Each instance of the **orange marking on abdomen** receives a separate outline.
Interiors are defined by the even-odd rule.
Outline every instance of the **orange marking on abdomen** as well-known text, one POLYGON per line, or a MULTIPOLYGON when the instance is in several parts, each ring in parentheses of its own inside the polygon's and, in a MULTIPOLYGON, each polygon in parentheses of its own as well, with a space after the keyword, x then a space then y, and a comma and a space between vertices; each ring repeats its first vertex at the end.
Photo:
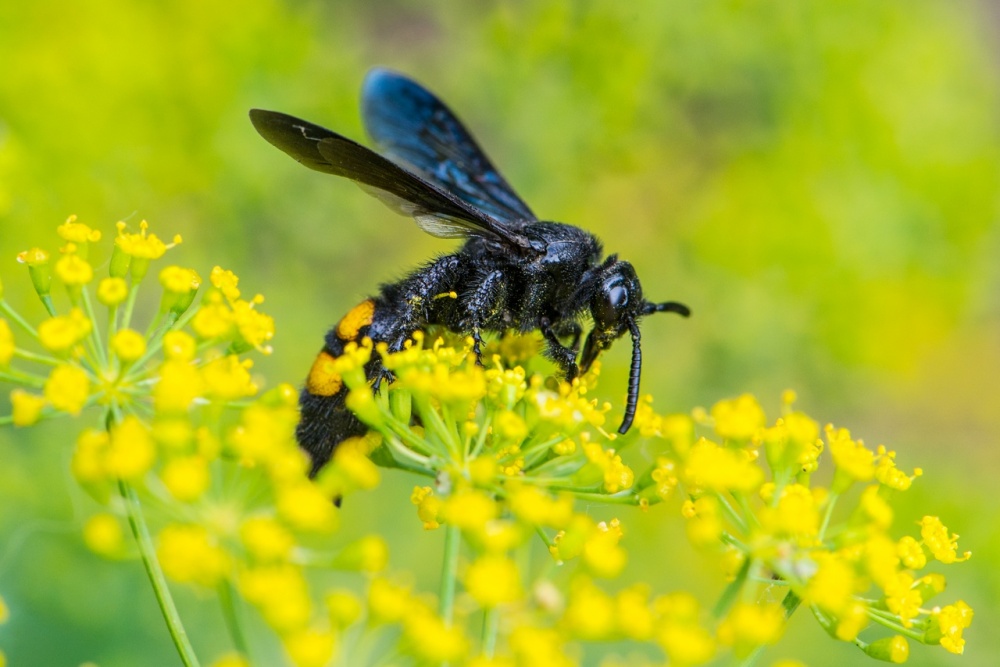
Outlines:
POLYGON ((311 368, 306 381, 306 388, 311 394, 321 396, 331 396, 339 392, 343 385, 342 379, 335 369, 335 357, 324 350, 316 358, 311 368))
POLYGON ((371 299, 366 299, 353 308, 341 319, 336 328, 336 333, 337 337, 344 341, 352 341, 357 340, 361 328, 372 324, 375 307, 375 302, 371 299))

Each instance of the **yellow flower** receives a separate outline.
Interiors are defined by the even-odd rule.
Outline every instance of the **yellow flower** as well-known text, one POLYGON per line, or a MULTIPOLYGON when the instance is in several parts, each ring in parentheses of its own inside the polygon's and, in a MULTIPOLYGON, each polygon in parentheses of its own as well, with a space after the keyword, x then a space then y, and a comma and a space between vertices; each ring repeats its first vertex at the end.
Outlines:
POLYGON ((884 446, 880 445, 877 450, 876 461, 875 478, 882 484, 890 488, 898 490, 905 490, 909 488, 913 480, 923 474, 920 468, 915 469, 912 476, 908 476, 896 467, 895 460, 896 453, 893 451, 888 451, 884 446))
POLYGON ((246 519, 242 524, 239 532, 242 543, 252 557, 263 562, 282 561, 288 558, 295 544, 295 540, 292 534, 276 520, 270 517, 259 516, 246 519))
POLYGON ((837 625, 834 632, 836 638, 842 641, 854 641, 858 635, 869 623, 868 613, 866 605, 858 601, 851 601, 843 611, 838 616, 837 621, 837 625))
POLYGON ((859 505, 861 509, 871 520, 875 526, 884 530, 889 528, 893 519, 893 509, 880 493, 880 485, 873 485, 865 489, 860 498, 859 505))
POLYGON ((12 419, 15 426, 22 427, 29 426, 37 422, 46 403, 45 397, 35 395, 19 389, 11 390, 10 399, 12 406, 12 419))
POLYGON ((104 480, 106 475, 104 461, 105 453, 110 443, 110 437, 106 432, 93 429, 86 429, 78 436, 71 464, 71 469, 74 476, 81 483, 92 483, 104 480))
POLYGON ((198 289, 201 284, 201 277, 192 269, 172 265, 164 268, 160 271, 159 278, 160 283, 165 291, 178 295, 186 295, 198 289))
POLYGON ((492 607, 505 603, 513 602, 521 598, 522 592, 519 573, 516 564, 507 557, 500 555, 484 555, 472 562, 468 567, 463 580, 466 589, 473 598, 483 607, 492 607))
MULTIPOLYGON (((846 476, 846 480, 867 481, 873 478, 875 474, 875 468, 874 464, 875 454, 865 446, 863 442, 852 440, 849 431, 844 428, 835 429, 832 425, 827 425, 826 430, 826 435, 832 458, 840 473, 846 476)), ((840 484, 845 488, 850 482, 846 481, 840 484)))
POLYGON ((246 349, 253 348, 265 354, 269 354, 272 349, 264 344, 272 339, 275 333, 275 326, 273 318, 254 309, 254 305, 264 299, 260 296, 259 299, 252 302, 238 301, 232 304, 232 316, 236 329, 243 344, 246 349))
POLYGON ((128 295, 129 291, 128 283, 122 277, 109 277, 101 280, 98 284, 96 295, 99 302, 108 307, 114 307, 124 302, 128 295))
POLYGON ((10 615, 9 607, 1 595, 0 598, 0 625, 7 623, 9 619, 10 615))
POLYGON ((158 413, 184 413, 195 399, 202 393, 202 380, 201 375, 196 368, 184 361, 174 360, 167 360, 159 367, 159 381, 153 388, 154 407, 158 413))
POLYGON ((74 253, 64 255, 55 263, 55 272, 58 278, 66 285, 72 287, 78 287, 87 284, 93 280, 93 270, 89 263, 74 253))
POLYGON ((445 522, 458 527, 465 531, 474 531, 490 520, 496 518, 499 512, 496 501, 484 492, 470 489, 462 489, 446 499, 440 511, 440 516, 445 522))
POLYGON ((507 500, 511 511, 519 520, 534 526, 547 526, 555 528, 564 528, 572 518, 573 502, 571 495, 562 495, 556 498, 535 486, 513 486, 509 492, 507 500))
POLYGON ((68 315, 53 317, 42 322, 38 328, 39 340, 46 349, 56 354, 63 355, 68 354, 72 348, 90 334, 92 327, 90 320, 84 315, 83 311, 77 308, 73 308, 68 315))
POLYGON ((90 383, 86 373, 80 368, 67 364, 63 364, 54 368, 44 385, 44 395, 53 408, 75 415, 79 414, 85 405, 89 395, 90 383))
POLYGON ((444 502, 440 497, 435 495, 430 487, 424 487, 415 487, 410 499, 413 504, 417 506, 417 513, 418 517, 422 522, 425 530, 432 530, 439 527, 438 517, 444 502))
POLYGON ((0 317, 0 369, 8 366, 15 350, 15 343, 13 334, 6 320, 0 317))
POLYGON ((816 572, 808 582, 806 594, 808 600, 830 614, 839 615, 846 609, 856 586, 856 581, 853 568, 842 560, 831 554, 817 554, 818 568, 816 572))
POLYGON ((175 330, 165 334, 163 338, 163 349, 165 358, 169 360, 184 361, 190 361, 194 358, 197 348, 197 343, 190 335, 183 331, 175 330))
POLYGON ((126 233, 124 229, 127 225, 123 222, 117 223, 118 234, 115 240, 116 248, 120 249, 125 254, 135 258, 150 260, 157 259, 163 255, 167 249, 181 242, 180 236, 175 236, 172 244, 167 245, 154 234, 148 232, 149 223, 144 220, 139 225, 140 229, 139 233, 126 233))
POLYGON ((702 439, 691 448, 682 470, 683 477, 691 485, 697 488, 725 493, 732 491, 753 492, 763 481, 763 474, 761 468, 751 462, 745 451, 722 447, 710 441, 702 439))
POLYGON ((468 650, 468 642, 458 625, 448 626, 437 614, 426 608, 417 606, 410 609, 403 619, 404 641, 411 651, 419 659, 433 664, 456 661, 462 658, 468 650))
POLYGON ((129 363, 134 362, 141 358, 146 352, 146 341, 143 335, 138 332, 131 329, 122 329, 113 336, 110 342, 110 347, 122 362, 129 363))
POLYGON ((103 234, 98 230, 93 230, 85 224, 77 222, 77 215, 70 215, 64 224, 58 226, 56 230, 59 236, 64 240, 79 244, 84 244, 90 242, 96 242, 100 240, 103 234))
POLYGON ((191 502, 201 497, 209 487, 211 479, 207 463, 201 456, 189 456, 170 460, 163 468, 160 474, 163 483, 174 498, 183 502, 191 502))
POLYGON ((336 639, 332 632, 314 629, 303 629, 284 638, 284 646, 295 667, 322 667, 330 661, 336 645, 336 639))
POLYGON ((619 591, 615 598, 616 611, 615 616, 618 627, 618 632, 624 636, 637 641, 648 641, 652 639, 655 629, 655 619, 649 604, 649 590, 645 585, 637 584, 619 591))
POLYGON ((610 527, 603 523, 598 524, 597 530, 584 543, 582 554, 582 558, 589 571, 595 575, 604 578, 615 578, 621 573, 627 562, 627 552, 618 545, 621 536, 621 532, 616 518, 610 527))
POLYGON ((217 293, 208 292, 205 301, 195 315, 191 323, 192 328, 200 339, 206 340, 224 339, 230 335, 234 325, 232 311, 221 299, 217 293))
POLYGON ((343 628, 355 622, 361 615, 363 611, 362 601, 354 593, 344 590, 336 590, 325 594, 324 602, 332 624, 336 627, 343 628))
POLYGON ((910 536, 904 536, 897 544, 897 552, 901 562, 907 569, 920 569, 926 566, 927 561, 926 556, 919 542, 914 538, 910 536))
POLYGON ((550 628, 539 628, 528 625, 520 625, 515 628, 509 638, 509 645, 519 667, 573 667, 579 664, 567 651, 564 645, 565 640, 559 632, 550 628))
POLYGON ((571 587, 565 612, 562 621, 572 636, 585 640, 598 640, 607 639, 616 629, 616 607, 614 599, 587 580, 581 579, 574 582, 571 587))
POLYGON ((714 431, 725 440, 748 441, 761 429, 765 426, 766 417, 762 409, 754 397, 748 393, 733 399, 724 400, 715 404, 710 411, 715 423, 714 431))
POLYGON ((312 615, 312 602, 309 595, 308 585, 299 569, 287 564, 279 564, 245 569, 240 574, 238 582, 239 588, 244 597, 258 608, 266 623, 280 633, 286 633, 306 627, 312 615))
POLYGON ((761 512, 761 521, 767 529, 775 533, 796 537, 802 542, 807 543, 817 535, 819 529, 820 515, 816 500, 811 490, 807 487, 800 484, 791 484, 784 487, 776 506, 772 508, 764 508, 761 512))
POLYGON ((311 482, 305 481, 278 489, 276 502, 279 515, 292 526, 301 530, 313 532, 329 532, 337 526, 337 516, 336 509, 330 497, 323 494, 317 485, 311 482))
POLYGON ((603 474, 603 489, 610 494, 631 488, 634 481, 634 472, 624 463, 619 455, 615 453, 615 449, 605 449, 596 443, 583 443, 584 452, 590 462, 597 465, 603 474))
POLYGON ((238 287, 239 278, 231 271, 225 270, 218 266, 214 266, 210 274, 210 280, 213 286, 218 289, 228 299, 232 301, 240 298, 240 293, 238 287))
POLYGON ((152 467, 157 455, 150 431, 137 417, 130 415, 111 428, 110 443, 105 455, 104 465, 108 474, 114 477, 131 480, 138 480, 152 467))
POLYGON ((737 603, 719 625, 718 634, 720 642, 733 647, 737 656, 744 657, 758 646, 772 644, 780 638, 784 630, 785 620, 784 614, 780 606, 775 604, 759 604, 737 603))
POLYGON ((228 355, 210 362, 200 369, 206 395, 217 400, 229 401, 252 396, 257 393, 258 387, 252 380, 249 370, 253 363, 248 359, 242 360, 236 355, 228 355))
POLYGON ((947 529, 938 517, 930 516, 924 516, 920 522, 922 539, 924 544, 936 559, 943 563, 951 563, 964 561, 971 557, 971 552, 967 551, 959 558, 957 542, 959 536, 955 534, 950 535, 947 529))
POLYGON ((700 612, 697 601, 689 593, 675 593, 658 597, 654 602, 654 608, 661 618, 656 631, 656 640, 665 651, 672 664, 683 665, 698 665, 706 663, 714 657, 716 649, 712 635, 697 622, 700 612))
POLYGON ((386 579, 380 577, 372 580, 368 590, 368 607, 374 621, 384 623, 394 623, 400 621, 403 617, 411 603, 412 598, 409 587, 397 584, 386 579))
POLYGON ((884 588, 886 603, 891 612, 898 615, 903 626, 907 628, 912 627, 912 620, 920 614, 920 608, 923 602, 919 589, 913 587, 914 577, 904 572, 899 572, 884 588))
POLYGON ((164 528, 159 534, 157 552, 158 557, 165 574, 172 579, 181 583, 196 583, 211 589, 230 571, 230 557, 209 535, 206 529, 200 526, 173 524, 164 528))
POLYGON ((121 525, 117 518, 107 513, 101 513, 93 516, 85 523, 83 530, 83 539, 88 548, 95 553, 105 556, 116 556, 122 553, 124 546, 124 537, 121 525))
POLYGON ((937 608, 933 610, 932 616, 937 622, 937 630, 941 633, 940 643, 943 648, 954 654, 963 654, 965 642, 962 636, 964 629, 970 627, 974 614, 972 608, 963 601, 960 600, 953 605, 949 605, 943 608, 937 608))

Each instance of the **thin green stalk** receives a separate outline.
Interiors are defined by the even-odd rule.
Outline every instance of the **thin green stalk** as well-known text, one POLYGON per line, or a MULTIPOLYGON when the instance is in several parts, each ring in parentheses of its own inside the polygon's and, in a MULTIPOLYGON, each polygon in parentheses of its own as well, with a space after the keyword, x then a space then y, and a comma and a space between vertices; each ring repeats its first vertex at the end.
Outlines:
POLYGON ((11 320, 17 324, 34 338, 37 339, 38 335, 37 331, 7 303, 4 299, 0 299, 0 312, 2 312, 11 320))
POLYGON ((831 493, 829 497, 826 509, 825 509, 821 525, 818 534, 818 539, 821 543, 824 540, 825 534, 830 522, 833 511, 839 497, 839 494, 831 493))
POLYGON ((249 660, 249 646, 242 628, 232 583, 227 579, 220 584, 218 592, 221 606, 227 627, 234 646, 239 653, 249 660))
POLYGON ((440 586, 440 613, 447 626, 451 626, 454 619, 454 605, 457 582, 457 568, 461 541, 459 528, 450 524, 445 527, 445 539, 442 572, 440 586))
POLYGON ((736 510, 728 500, 727 498, 720 493, 717 492, 712 494, 714 498, 717 498, 725 511, 741 533, 746 534, 748 533, 748 527, 746 521, 736 510))
POLYGON ((499 613, 495 607, 489 607, 484 612, 481 640, 482 652, 485 657, 490 658, 494 656, 498 634, 499 622, 499 613))
POLYGON ((108 361, 101 335, 100 328, 97 323, 88 289, 82 289, 81 291, 85 312, 87 316, 92 324, 89 338, 96 358, 102 366, 107 366, 108 361))
POLYGON ((130 525, 141 555, 145 568, 173 642, 185 667, 199 667, 199 663, 170 593, 169 588, 157 558, 154 545, 146 523, 134 488, 123 480, 119 480, 119 490, 125 504, 130 525))
POLYGON ((121 324, 122 328, 129 328, 135 304, 138 294, 138 283, 131 283, 128 295, 126 299, 125 308, 121 324))
POLYGON ((18 358, 37 363, 52 366, 57 366, 62 363, 59 359, 49 356, 35 353, 15 347, 14 356, 18 358))
POLYGON ((37 388, 42 388, 45 383, 44 379, 9 369, 8 371, 0 371, 0 381, 37 388))
POLYGON ((752 564, 752 558, 746 557, 740 569, 737 573, 733 581, 728 584, 722 593, 713 609, 712 613, 715 618, 719 619, 726 615, 738 596, 747 580, 752 564))
POLYGON ((46 295, 40 297, 41 300, 46 310, 51 317, 57 317, 57 311, 50 295, 46 294, 46 295))

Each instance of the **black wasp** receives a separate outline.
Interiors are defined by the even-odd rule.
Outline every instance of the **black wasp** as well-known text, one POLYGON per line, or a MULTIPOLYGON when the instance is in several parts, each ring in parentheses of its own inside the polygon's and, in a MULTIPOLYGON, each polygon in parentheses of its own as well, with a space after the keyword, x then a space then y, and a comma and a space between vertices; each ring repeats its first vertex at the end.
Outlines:
MULTIPOLYGON (((281 113, 256 109, 249 113, 254 127, 267 141, 311 169, 350 179, 397 211, 414 218, 420 228, 437 237, 466 239, 460 250, 427 263, 398 282, 382 285, 379 294, 358 304, 326 334, 325 345, 312 368, 300 398, 301 418, 296 437, 312 458, 314 473, 329 460, 335 447, 346 438, 364 433, 366 429, 343 405, 347 390, 329 367, 347 343, 367 336, 394 351, 400 349, 415 331, 437 324, 471 336, 479 363, 482 331, 540 330, 547 342, 547 353, 571 379, 588 368, 611 343, 629 331, 633 346, 626 411, 619 432, 624 434, 632 424, 638 398, 641 363, 639 318, 658 311, 689 315, 688 307, 675 302, 655 303, 645 300, 633 267, 613 254, 602 261, 601 244, 594 236, 575 226, 539 220, 499 173, 455 115, 429 91, 407 77, 379 68, 367 75, 362 94, 362 114, 366 129, 384 155, 312 123, 281 113), (588 310, 595 324, 584 344, 579 366, 576 361, 582 329, 578 321, 588 310), (454 291, 458 299, 433 297, 454 291)), ((393 376, 374 357, 366 369, 375 391, 393 376)))

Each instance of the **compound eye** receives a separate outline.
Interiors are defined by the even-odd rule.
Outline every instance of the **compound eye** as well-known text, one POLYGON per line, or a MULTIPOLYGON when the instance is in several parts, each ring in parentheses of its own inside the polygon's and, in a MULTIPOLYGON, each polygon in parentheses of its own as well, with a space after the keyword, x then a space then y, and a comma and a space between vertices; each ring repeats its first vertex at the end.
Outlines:
POLYGON ((629 295, 627 287, 619 282, 610 284, 606 283, 603 287, 601 296, 594 305, 593 313, 595 320, 605 327, 611 326, 618 323, 620 313, 622 313, 628 303, 629 295))

